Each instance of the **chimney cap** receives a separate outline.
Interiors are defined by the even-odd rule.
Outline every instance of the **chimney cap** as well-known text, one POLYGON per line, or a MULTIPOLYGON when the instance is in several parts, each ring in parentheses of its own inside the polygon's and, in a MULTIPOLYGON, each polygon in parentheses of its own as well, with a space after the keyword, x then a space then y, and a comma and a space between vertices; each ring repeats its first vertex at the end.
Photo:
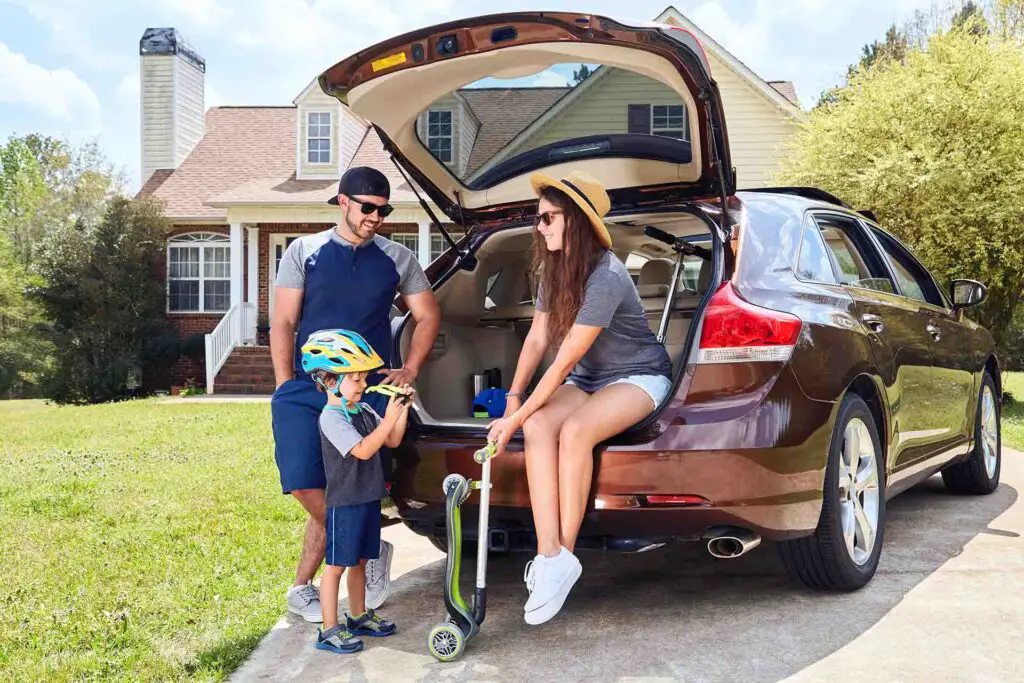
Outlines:
POLYGON ((205 60, 184 38, 176 28, 146 28, 140 41, 140 55, 180 55, 188 60, 205 73, 205 60))

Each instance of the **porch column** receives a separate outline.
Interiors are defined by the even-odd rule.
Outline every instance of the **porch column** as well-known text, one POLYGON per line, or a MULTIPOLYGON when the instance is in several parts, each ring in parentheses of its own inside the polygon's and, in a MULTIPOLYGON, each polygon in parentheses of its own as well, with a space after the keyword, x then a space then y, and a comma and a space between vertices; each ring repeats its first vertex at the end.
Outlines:
MULTIPOLYGON (((231 222, 230 227, 230 306, 241 308, 243 293, 243 231, 241 222, 231 222)), ((235 339, 240 341, 243 337, 243 317, 240 310, 235 314, 235 328, 233 332, 235 339)))
POLYGON ((247 284, 247 301, 249 305, 249 314, 246 319, 248 329, 245 330, 245 341, 255 343, 259 311, 258 307, 259 279, 259 226, 247 226, 248 261, 247 268, 248 277, 247 284))
POLYGON ((428 265, 431 259, 431 229, 433 224, 429 221, 422 221, 418 223, 418 257, 421 264, 424 268, 428 265))

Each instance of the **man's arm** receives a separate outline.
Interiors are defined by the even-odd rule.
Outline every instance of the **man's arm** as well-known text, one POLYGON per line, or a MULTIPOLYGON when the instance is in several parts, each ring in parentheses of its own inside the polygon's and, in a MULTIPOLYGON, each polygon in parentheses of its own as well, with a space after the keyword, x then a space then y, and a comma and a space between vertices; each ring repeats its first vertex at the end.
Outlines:
POLYGON ((428 289, 417 294, 404 296, 403 299, 415 322, 416 326, 411 341, 409 351, 406 355, 402 368, 395 370, 381 370, 387 377, 383 383, 400 385, 414 383, 433 346, 440 328, 440 310, 435 296, 432 290, 428 289))
POLYGON ((294 377, 294 366, 295 336, 301 309, 303 289, 276 286, 274 292, 274 307, 270 335, 271 354, 274 370, 276 388, 284 383, 294 377))

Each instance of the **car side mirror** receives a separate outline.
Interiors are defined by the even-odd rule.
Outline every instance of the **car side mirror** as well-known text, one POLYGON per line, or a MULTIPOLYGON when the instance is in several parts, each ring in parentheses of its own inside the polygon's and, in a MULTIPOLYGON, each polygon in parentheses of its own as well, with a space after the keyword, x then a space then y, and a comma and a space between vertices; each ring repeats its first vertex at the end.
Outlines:
POLYGON ((951 282, 953 309, 956 310, 967 308, 978 305, 984 301, 987 295, 987 288, 981 283, 973 280, 965 279, 958 279, 951 282))

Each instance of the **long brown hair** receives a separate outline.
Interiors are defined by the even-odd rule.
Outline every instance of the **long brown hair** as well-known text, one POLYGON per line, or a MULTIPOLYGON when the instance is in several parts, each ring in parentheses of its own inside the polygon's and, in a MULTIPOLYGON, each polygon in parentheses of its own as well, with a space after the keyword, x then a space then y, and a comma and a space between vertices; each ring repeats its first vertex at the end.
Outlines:
POLYGON ((577 205, 563 192, 553 187, 548 187, 541 191, 541 197, 549 201, 563 211, 565 225, 561 250, 552 252, 547 250, 543 236, 536 230, 534 236, 534 265, 540 279, 544 308, 548 314, 547 333, 551 349, 557 349, 564 340, 576 317, 583 300, 586 283, 595 266, 606 250, 597 238, 589 219, 577 205))

